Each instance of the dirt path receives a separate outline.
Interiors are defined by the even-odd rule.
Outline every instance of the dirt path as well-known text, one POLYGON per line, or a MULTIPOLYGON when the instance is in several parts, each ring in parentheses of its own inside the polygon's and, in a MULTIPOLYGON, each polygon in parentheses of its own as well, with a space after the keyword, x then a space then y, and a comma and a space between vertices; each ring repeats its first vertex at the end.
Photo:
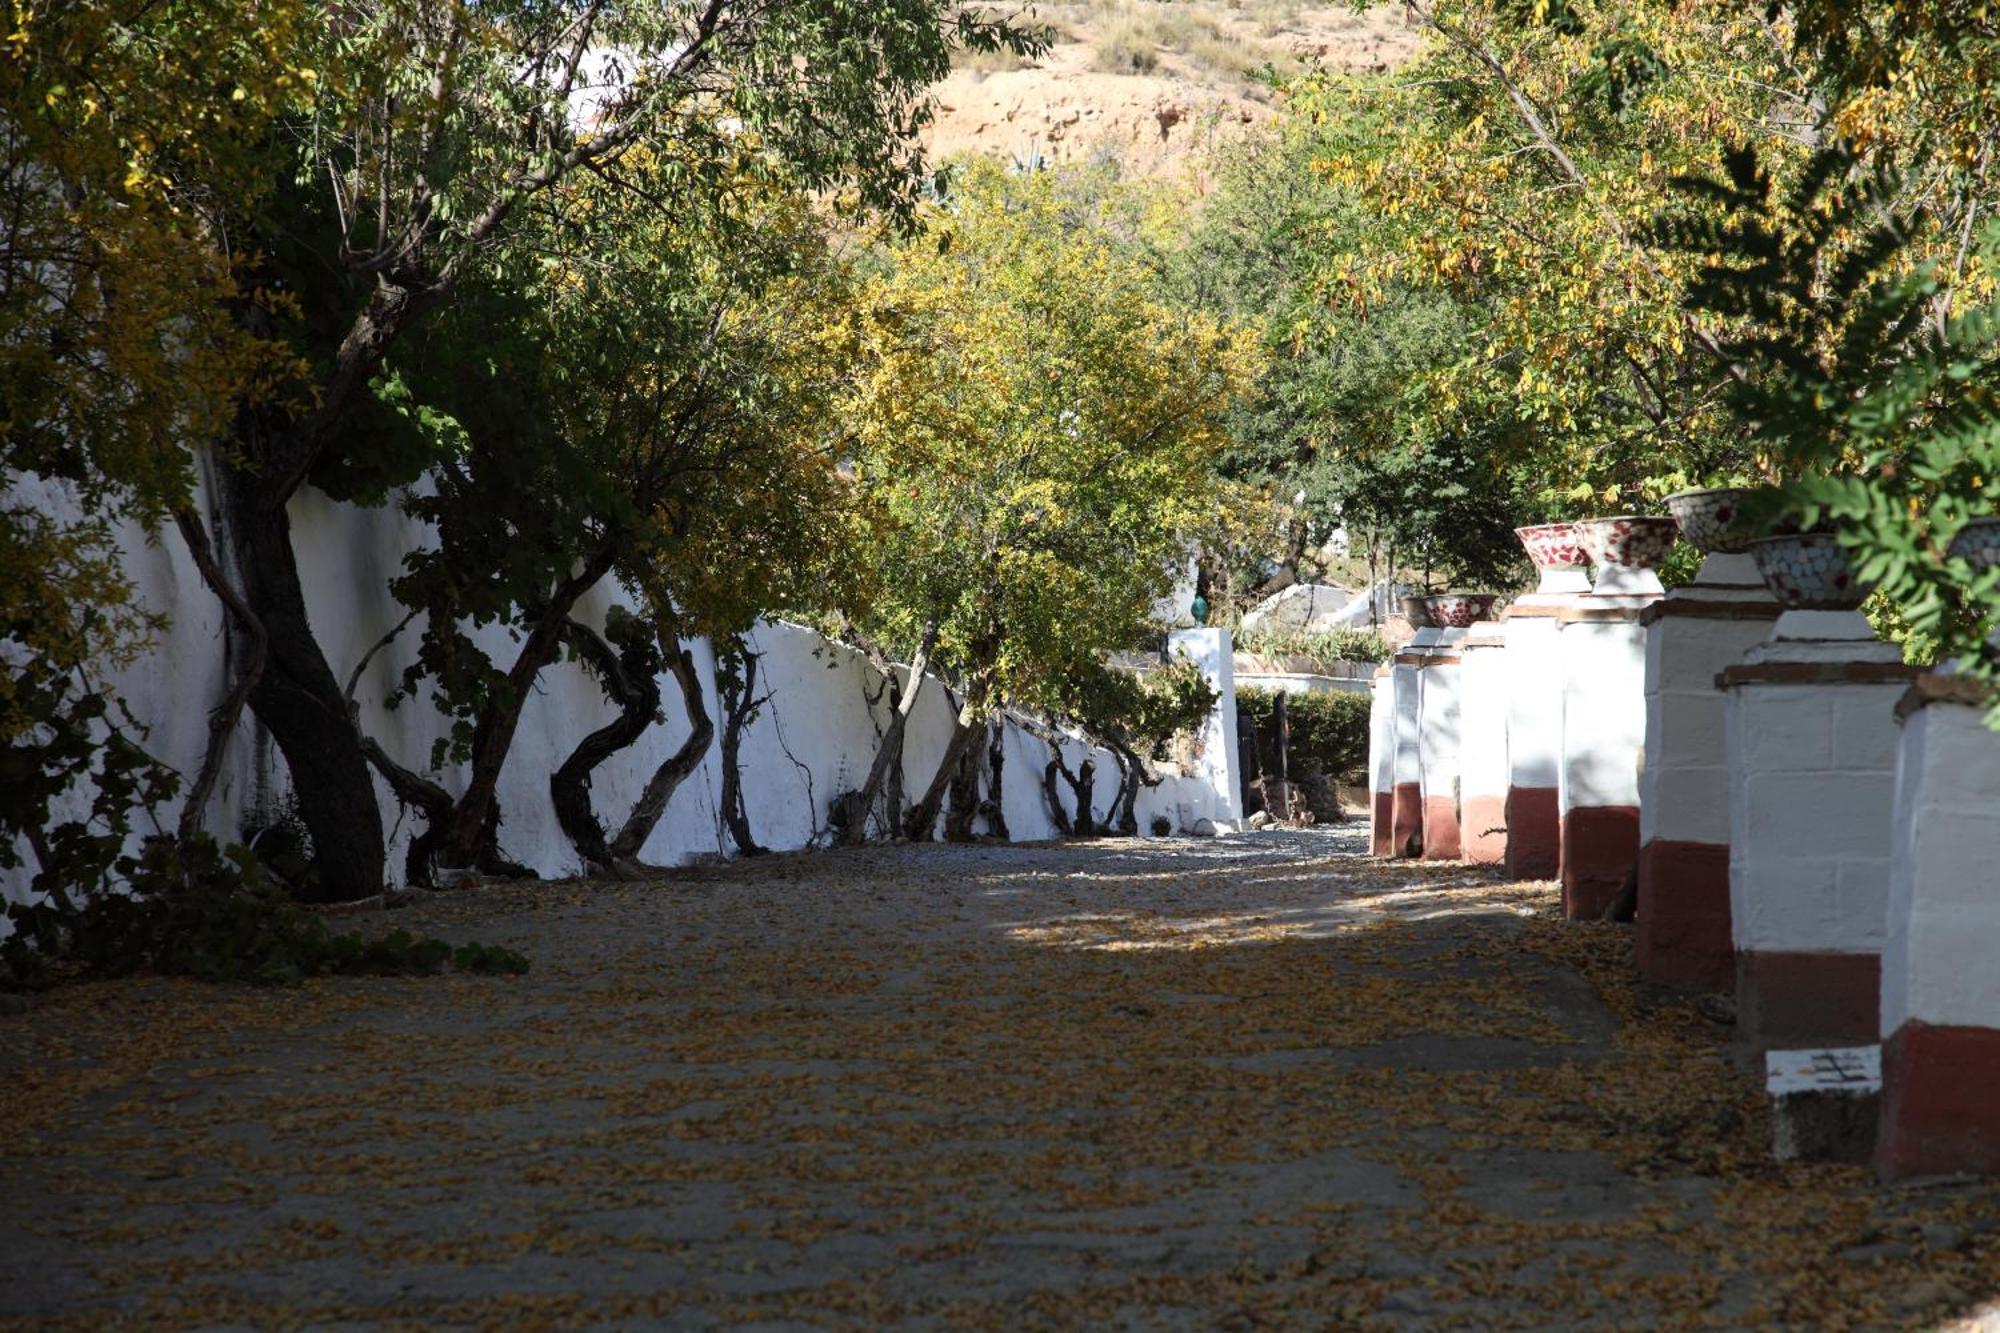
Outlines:
POLYGON ((1937 1326, 2000 1296, 2000 1189, 1962 1183, 1887 1190, 1859 1171, 1769 1166, 1756 1087, 1728 1064, 1726 1032, 1686 1004, 1635 989, 1623 930, 1560 924, 1549 886, 1499 885, 1464 867, 1384 866, 1358 858, 1351 835, 1269 833, 1216 841, 883 850, 770 858, 643 886, 560 885, 448 895, 395 915, 395 924, 513 944, 536 961, 525 979, 345 980, 268 994, 148 981, 73 987, 0 1028, 0 1321, 34 1328, 139 1324, 703 1327, 718 1323, 1131 1326, 1937 1326))

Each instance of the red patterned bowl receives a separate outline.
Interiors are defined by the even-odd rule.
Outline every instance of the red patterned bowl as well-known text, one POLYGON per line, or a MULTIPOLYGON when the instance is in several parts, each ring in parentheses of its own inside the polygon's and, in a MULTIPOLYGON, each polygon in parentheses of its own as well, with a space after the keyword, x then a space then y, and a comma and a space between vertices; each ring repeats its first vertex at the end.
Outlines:
POLYGON ((1427 596, 1422 600, 1433 624, 1440 628, 1468 628, 1475 623, 1489 617, 1499 594, 1489 592, 1449 592, 1427 596))
POLYGON ((1579 522, 1577 526, 1583 547, 1597 565, 1649 570, 1656 569, 1665 561, 1678 535, 1677 525, 1672 518, 1632 515, 1622 515, 1579 522))
POLYGON ((1586 562, 1586 555, 1580 543, 1576 523, 1560 522, 1517 528, 1515 533, 1539 571, 1583 566, 1586 562))

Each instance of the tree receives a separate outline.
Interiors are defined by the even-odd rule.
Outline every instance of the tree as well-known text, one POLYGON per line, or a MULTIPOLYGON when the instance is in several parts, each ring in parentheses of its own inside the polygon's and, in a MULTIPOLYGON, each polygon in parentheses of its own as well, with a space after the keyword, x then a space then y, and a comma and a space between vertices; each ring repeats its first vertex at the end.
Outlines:
POLYGON ((368 462, 373 439, 355 420, 393 348, 457 297, 534 219, 534 204, 575 173, 605 169, 642 144, 685 166, 650 201, 670 213, 730 188, 728 144, 753 139, 808 187, 907 217, 924 180, 917 138, 954 44, 1032 50, 1034 40, 1000 22, 937 0, 798 0, 748 7, 701 0, 637 3, 448 5, 381 0, 311 13, 301 27, 316 89, 303 115, 272 127, 272 141, 290 154, 279 208, 236 218, 245 248, 268 255, 257 280, 302 293, 296 318, 257 313, 253 330, 286 340, 305 366, 293 393, 239 401, 226 457, 227 537, 243 581, 244 619, 268 645, 268 658, 248 700, 284 753, 315 848, 324 894, 338 899, 376 892, 382 877, 382 833, 362 741, 311 626, 292 548, 286 505, 306 481, 368 462))
POLYGON ((880 527, 869 559, 874 600, 853 622, 866 642, 914 651, 909 682, 847 821, 847 837, 859 840, 929 668, 954 681, 961 699, 946 757, 900 826, 907 836, 929 838, 948 784, 981 719, 1000 698, 1037 708, 1056 700, 1060 680, 1104 651, 1131 643, 1216 495, 1214 464, 1225 439, 1222 420, 1251 373, 1252 339, 1248 332, 1163 303, 1151 271, 1069 209, 1053 173, 1010 179, 996 167, 974 167, 933 216, 930 234, 896 248, 887 271, 862 294, 856 388, 842 408, 853 429, 850 459, 860 502, 880 527))

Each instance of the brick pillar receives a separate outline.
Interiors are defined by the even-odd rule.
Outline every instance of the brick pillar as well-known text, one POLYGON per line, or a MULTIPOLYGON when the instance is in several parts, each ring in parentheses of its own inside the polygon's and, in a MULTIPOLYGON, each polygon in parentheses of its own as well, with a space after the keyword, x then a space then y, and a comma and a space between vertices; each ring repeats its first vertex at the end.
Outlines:
POLYGON ((1393 838, 1396 730, 1393 667, 1385 665, 1376 670, 1372 684, 1370 706, 1370 747, 1369 762, 1371 807, 1370 854, 1377 857, 1388 857, 1394 854, 1395 843, 1393 838))
POLYGON ((1420 683, 1420 784, 1423 802, 1422 856, 1428 860, 1457 860, 1461 853, 1459 799, 1461 658, 1459 650, 1467 631, 1455 628, 1436 631, 1437 640, 1418 667, 1420 683))
POLYGON ((1897 648, 1877 641, 1863 616, 1849 611, 1791 610, 1778 617, 1769 637, 1718 678, 1725 695, 1730 804, 1730 908, 1739 1040, 1751 1050, 1866 1044, 1878 1039, 1881 956, 1887 907, 1890 839, 1897 733, 1893 707, 1916 672, 1902 665, 1897 648))
POLYGON ((1729 784, 1723 695, 1715 688, 1716 676, 1766 638, 1781 608, 1764 587, 1749 555, 1718 553, 1707 556, 1697 579, 1644 610, 1646 730, 1640 782, 1640 839, 1636 952, 1639 971, 1650 980, 1682 988, 1727 991, 1734 983, 1729 907, 1729 784))
POLYGON ((1989 701, 1971 682, 1949 676, 1923 676, 1905 694, 1895 710, 1901 721, 1890 849, 1886 935, 1881 957, 1880 1030, 1884 1036, 1882 1105, 1876 1152, 1876 1167, 1888 1177, 1964 1172, 2000 1175, 2000 967, 2000 897, 2000 736, 1985 727, 1982 714, 1989 701))
POLYGON ((1461 647, 1460 700, 1460 804, 1462 856, 1472 864, 1503 864, 1507 851, 1506 797, 1510 782, 1508 730, 1509 678, 1506 669, 1506 639, 1503 625, 1488 621, 1472 625, 1461 647))

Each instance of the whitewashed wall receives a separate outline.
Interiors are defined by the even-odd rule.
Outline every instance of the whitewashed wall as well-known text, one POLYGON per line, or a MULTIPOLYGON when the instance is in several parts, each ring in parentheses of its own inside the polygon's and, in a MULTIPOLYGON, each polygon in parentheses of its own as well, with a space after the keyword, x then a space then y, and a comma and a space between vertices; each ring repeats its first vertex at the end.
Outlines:
MULTIPOLYGON (((871 712, 864 696, 880 686, 866 659, 799 626, 765 622, 750 633, 751 646, 762 654, 756 692, 772 697, 745 733, 740 756, 747 812, 754 836, 771 850, 804 847, 825 830, 828 800, 865 777, 888 700, 871 712)), ((134 530, 125 545, 140 603, 170 620, 150 655, 111 678, 136 718, 148 728, 147 749, 191 778, 200 763, 210 709, 221 699, 226 683, 223 613, 173 531, 151 542, 134 530)), ((387 591, 406 554, 426 541, 427 530, 392 508, 356 510, 307 489, 292 504, 294 540, 313 626, 336 677, 344 682, 365 653, 406 614, 387 591)), ((581 864, 557 825, 547 792, 548 778, 581 736, 614 716, 597 685, 574 663, 560 662, 545 671, 525 711, 500 784, 502 851, 546 876, 574 874, 581 864)), ((676 793, 641 858, 665 866, 733 849, 719 817, 721 710, 714 691, 712 650, 702 641, 693 646, 719 742, 676 793)), ((404 764, 424 771, 445 720, 421 699, 390 709, 385 700, 417 651, 420 620, 372 659, 356 690, 362 726, 404 764)), ((206 815, 209 829, 232 839, 271 817, 289 799, 289 774, 275 746, 247 710, 206 815)), ((677 686, 663 681, 667 719, 597 771, 592 792, 601 818, 615 825, 654 768, 687 734, 677 686)), ((1003 783, 1005 819, 1017 841, 1056 837, 1040 781, 1049 753, 1045 742, 1009 722, 1003 783)), ((1142 833, 1163 815, 1175 832, 1190 831, 1224 799, 1203 776, 1173 776, 1141 795, 1137 812, 1142 833)), ((906 781, 913 799, 929 778, 949 738, 953 709, 935 681, 924 689, 906 738, 906 781)), ((414 822, 378 779, 392 883, 399 876, 414 822)), ((1095 802, 1100 820, 1107 814, 1119 787, 1114 756, 1098 751, 1095 802)), ((585 598, 575 615, 599 627, 619 590, 606 583, 585 598)), ((34 864, 30 855, 25 870, 0 876, 0 894, 18 899, 34 864)), ((481 641, 501 661, 514 649, 505 632, 490 630, 481 641)), ((454 792, 463 786, 462 769, 436 775, 454 792)), ((1073 770, 1087 749, 1072 741, 1067 758, 1073 770)), ((158 811, 161 826, 172 828, 175 810, 158 811)))

